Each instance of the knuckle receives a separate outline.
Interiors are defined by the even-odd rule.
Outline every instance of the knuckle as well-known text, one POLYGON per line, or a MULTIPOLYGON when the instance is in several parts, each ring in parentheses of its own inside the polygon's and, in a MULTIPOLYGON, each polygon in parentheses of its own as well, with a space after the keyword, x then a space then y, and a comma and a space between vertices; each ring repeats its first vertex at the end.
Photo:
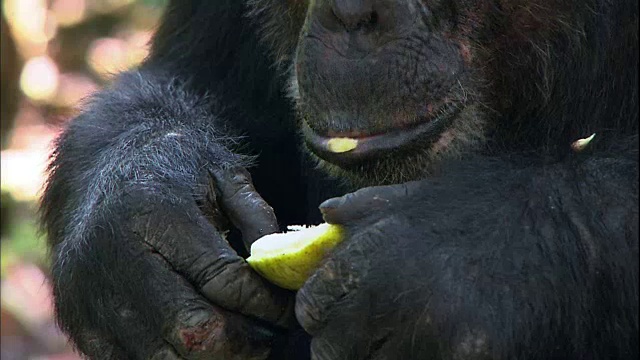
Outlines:
POLYGON ((240 166, 235 166, 230 169, 230 173, 234 175, 235 176, 239 176, 243 177, 249 181, 251 181, 251 175, 249 171, 244 167, 240 166))
POLYGON ((179 350, 186 355, 210 351, 214 349, 225 341, 224 334, 224 319, 218 317, 211 313, 205 314, 202 312, 190 315, 192 318, 197 316, 198 318, 205 317, 204 321, 199 321, 199 323, 194 325, 180 325, 174 332, 174 337, 178 339, 179 350))
POLYGON ((385 189, 385 186, 374 186, 370 187, 367 187, 360 189, 353 193, 351 194, 357 197, 362 197, 367 198, 379 193, 385 189))
MULTIPOLYGON (((209 291, 220 292, 230 292, 230 290, 226 290, 225 287, 232 285, 233 281, 238 278, 246 266, 240 257, 235 254, 227 253, 225 252, 217 255, 212 263, 206 266, 202 266, 202 270, 198 274, 194 274, 194 278, 196 279, 196 284, 209 291)), ((207 261, 209 261, 209 257, 207 256, 207 261)))
POLYGON ((271 309, 272 295, 264 283, 257 276, 245 262, 238 258, 241 261, 235 261, 222 266, 215 276, 210 276, 208 281, 201 286, 201 291, 207 298, 215 300, 216 304, 226 309, 247 312, 259 317, 272 318, 271 314, 267 314, 267 309, 271 309), (265 304, 270 304, 266 308, 265 304))
POLYGON ((235 202, 239 205, 257 211, 273 211, 263 198, 250 186, 247 185, 241 188, 240 188, 229 197, 229 202, 235 202))
POLYGON ((295 314, 299 323, 309 334, 314 335, 319 331, 324 323, 322 319, 322 313, 315 301, 313 296, 305 289, 303 289, 298 292, 296 296, 295 314))
POLYGON ((355 289, 358 287, 360 280, 346 263, 335 261, 330 259, 320 268, 316 272, 307 282, 303 288, 297 292, 295 310, 296 318, 306 331, 312 334, 317 333, 326 323, 331 313, 338 307, 350 301, 355 289))
POLYGON ((249 173, 245 170, 243 169, 245 171, 238 171, 234 173, 231 179, 232 183, 233 183, 239 186, 250 186, 252 182, 251 181, 251 177, 249 173))
POLYGON ((246 319, 230 314, 225 315, 219 312, 206 310, 196 310, 184 314, 184 319, 176 326, 171 334, 175 348, 181 355, 189 359, 213 358, 232 359, 264 359, 269 353, 269 341, 251 341, 251 334, 254 329, 246 324, 246 319), (242 332, 237 331, 242 328, 242 332))

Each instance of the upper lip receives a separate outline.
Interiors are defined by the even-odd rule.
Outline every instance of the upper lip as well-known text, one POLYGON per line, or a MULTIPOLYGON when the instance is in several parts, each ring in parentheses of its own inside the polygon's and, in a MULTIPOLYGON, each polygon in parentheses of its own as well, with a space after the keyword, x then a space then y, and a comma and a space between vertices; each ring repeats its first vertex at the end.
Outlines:
POLYGON ((312 129, 307 122, 303 121, 302 129, 306 144, 316 155, 325 160, 336 165, 346 167, 360 163, 364 161, 384 156, 415 143, 419 140, 428 140, 440 134, 447 125, 450 119, 460 111, 457 107, 452 106, 434 118, 421 121, 410 127, 404 128, 393 128, 383 133, 378 133, 353 137, 348 133, 331 136, 320 134, 312 129), (346 152, 338 153, 330 151, 327 146, 329 140, 338 137, 350 137, 358 140, 357 148, 346 152))

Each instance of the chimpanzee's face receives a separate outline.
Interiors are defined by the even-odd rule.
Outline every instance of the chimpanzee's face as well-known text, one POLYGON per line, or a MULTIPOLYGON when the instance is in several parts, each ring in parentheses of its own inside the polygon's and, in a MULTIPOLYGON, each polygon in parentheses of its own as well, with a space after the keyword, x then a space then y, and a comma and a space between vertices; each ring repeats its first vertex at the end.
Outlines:
POLYGON ((466 152, 483 144, 488 116, 504 104, 509 104, 510 91, 505 88, 509 74, 523 66, 506 58, 512 45, 515 54, 521 51, 521 45, 534 37, 526 33, 536 31, 542 38, 556 29, 548 29, 562 15, 549 13, 564 7, 556 0, 546 0, 546 7, 540 7, 532 1, 408 0, 315 0, 263 1, 253 0, 252 4, 255 15, 263 17, 265 39, 274 47, 277 58, 286 65, 291 74, 290 91, 296 103, 306 144, 325 166, 368 183, 384 183, 408 180, 428 174, 440 160, 466 152), (345 148, 332 148, 332 141, 343 138, 358 140, 345 148), (549 16, 550 20, 541 20, 540 16, 549 16))

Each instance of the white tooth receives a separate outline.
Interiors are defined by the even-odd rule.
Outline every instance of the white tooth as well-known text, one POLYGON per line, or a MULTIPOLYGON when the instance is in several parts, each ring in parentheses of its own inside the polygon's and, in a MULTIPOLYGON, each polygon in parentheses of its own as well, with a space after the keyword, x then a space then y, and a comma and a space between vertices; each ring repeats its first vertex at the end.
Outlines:
POLYGON ((577 141, 573 142, 571 146, 574 151, 579 152, 585 149, 593 139, 597 133, 593 133, 592 135, 586 138, 575 140, 577 141))

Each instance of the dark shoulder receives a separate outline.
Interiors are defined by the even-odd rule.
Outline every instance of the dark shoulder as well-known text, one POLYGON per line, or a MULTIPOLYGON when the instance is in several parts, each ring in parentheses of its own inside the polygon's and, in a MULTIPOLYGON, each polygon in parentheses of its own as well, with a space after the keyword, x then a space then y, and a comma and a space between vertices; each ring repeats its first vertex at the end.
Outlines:
POLYGON ((253 31, 253 26, 246 17, 244 1, 214 0, 207 1, 203 0, 171 0, 166 9, 164 15, 153 39, 150 57, 151 61, 173 57, 187 57, 192 54, 192 49, 197 49, 204 56, 203 50, 220 48, 225 42, 232 41, 243 35, 253 31))

